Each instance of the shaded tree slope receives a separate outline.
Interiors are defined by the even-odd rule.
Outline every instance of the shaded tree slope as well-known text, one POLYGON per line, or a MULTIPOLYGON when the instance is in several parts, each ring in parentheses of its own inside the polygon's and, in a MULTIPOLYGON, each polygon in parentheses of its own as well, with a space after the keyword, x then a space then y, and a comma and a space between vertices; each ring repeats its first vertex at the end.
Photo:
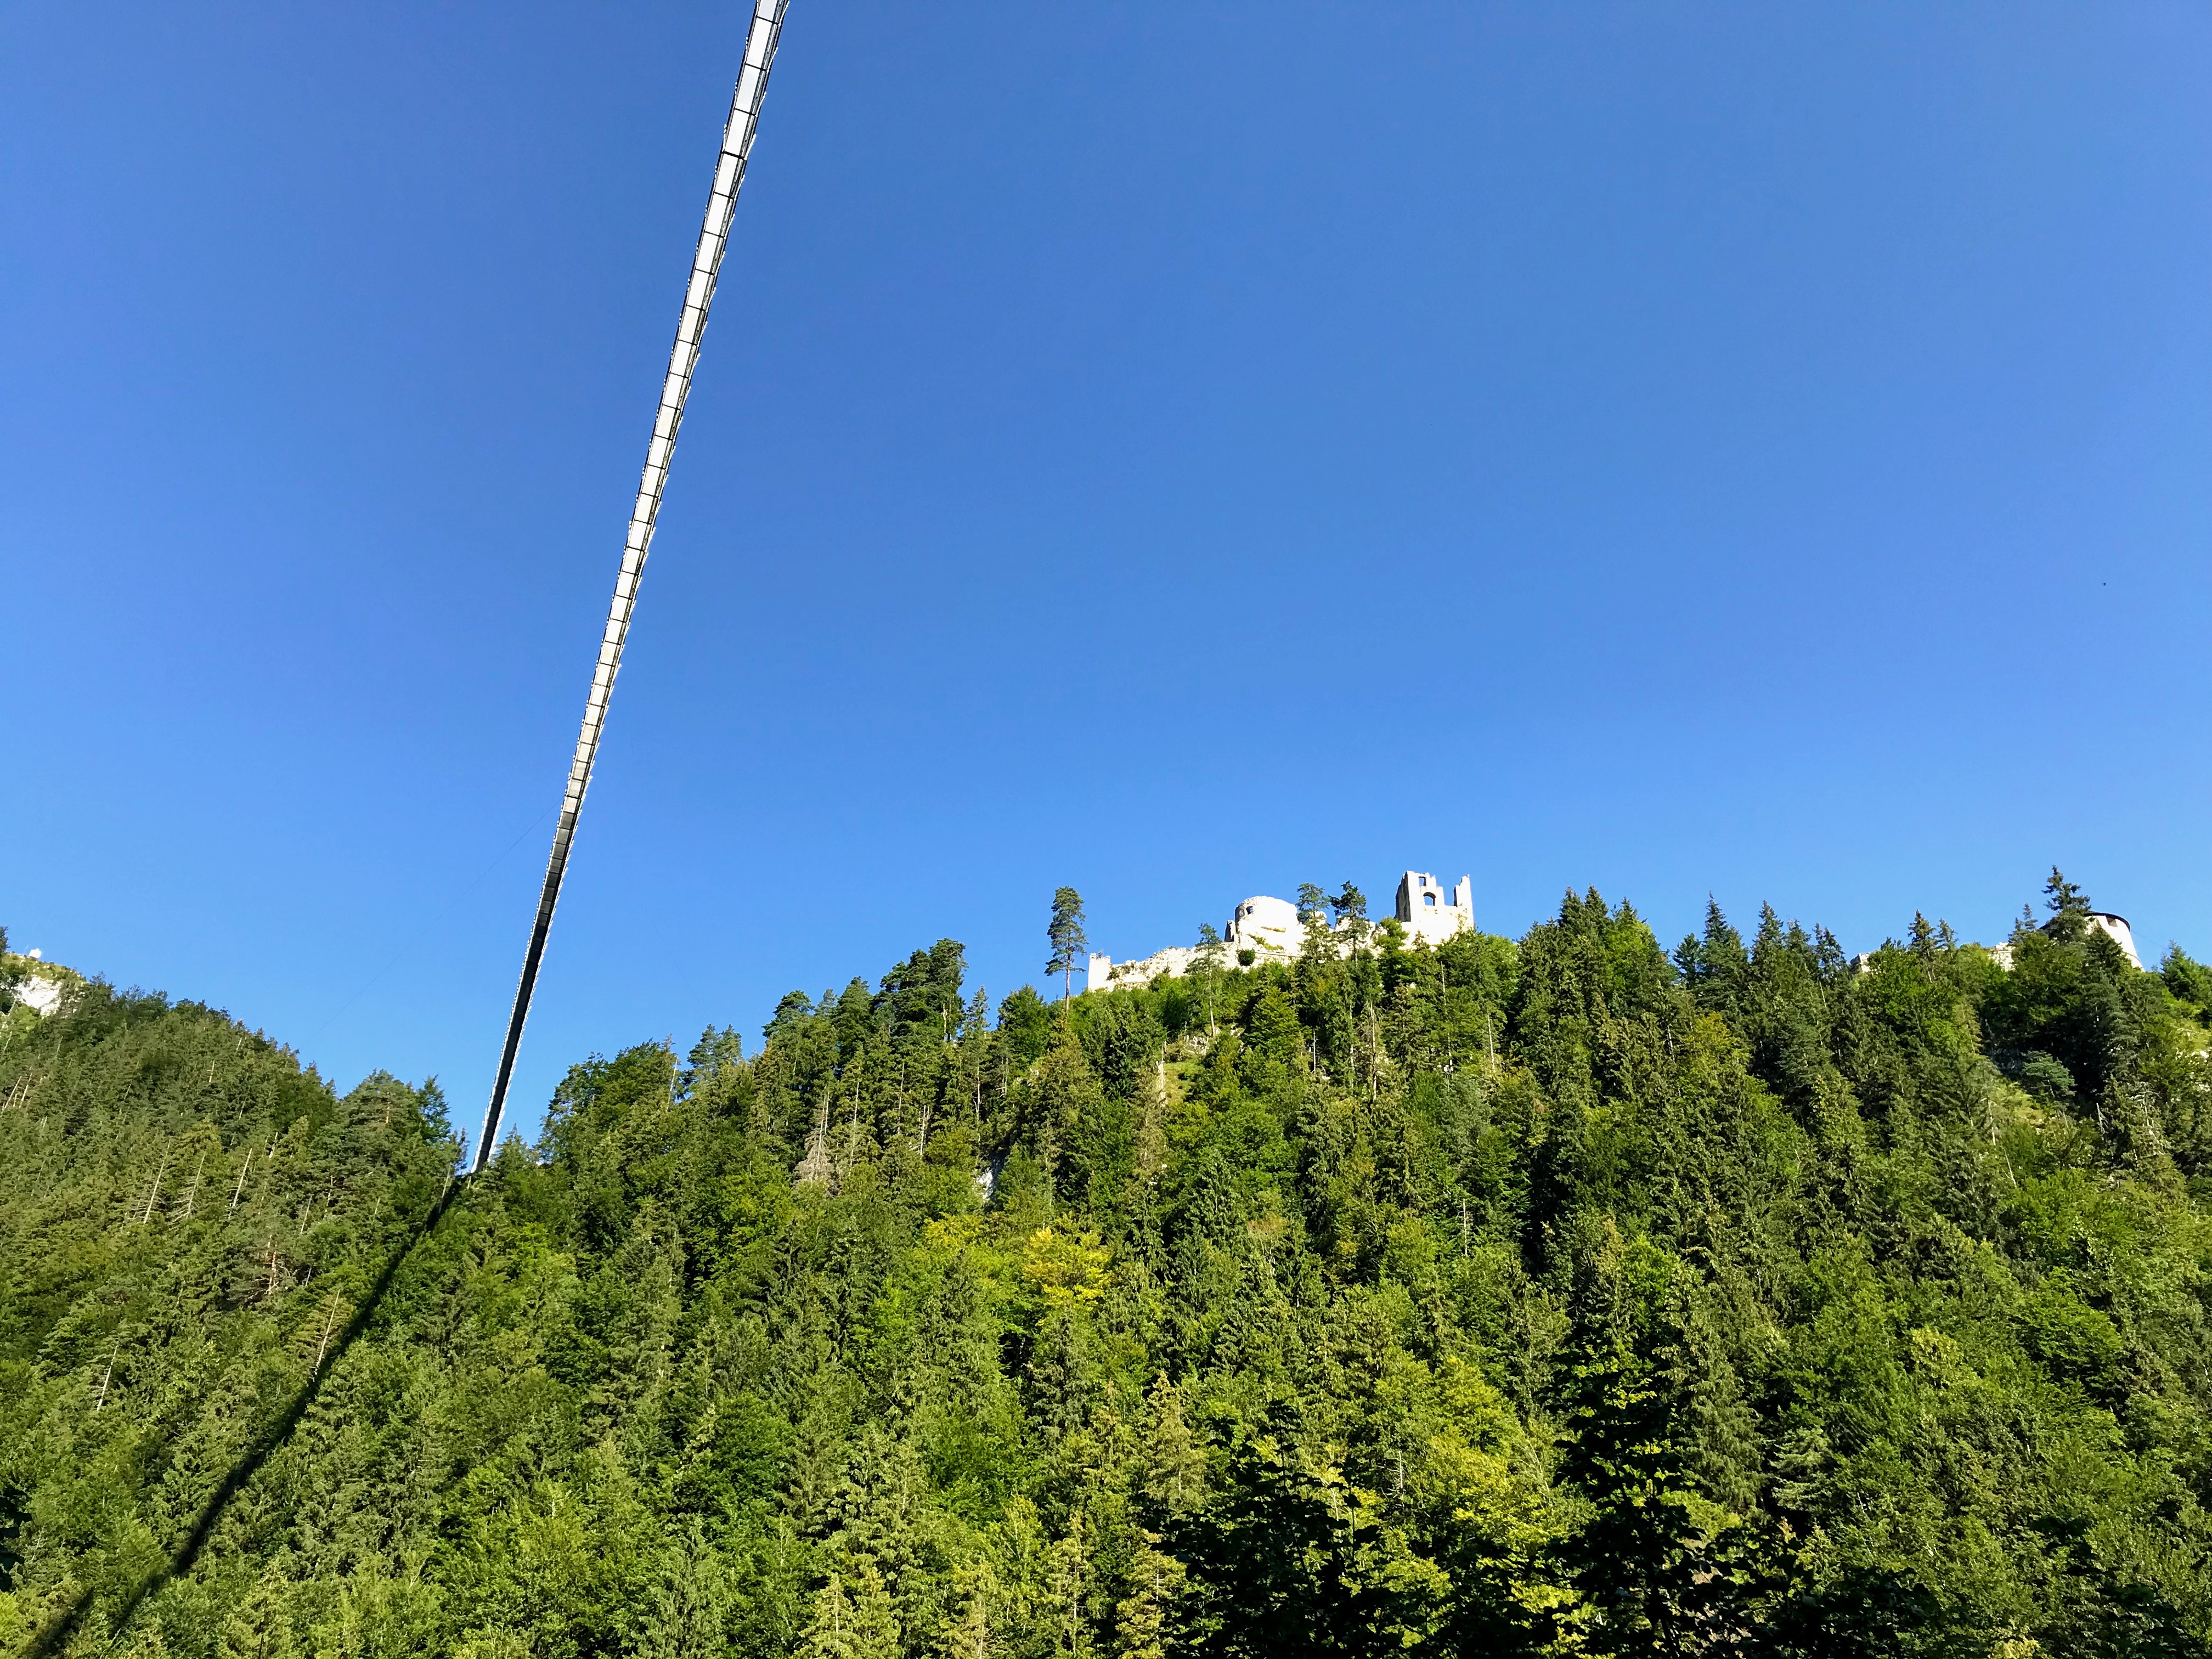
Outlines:
POLYGON ((1477 934, 1413 950, 1387 921, 1340 957, 1317 928, 1297 961, 1049 1003, 1026 988, 988 1008, 949 940, 835 994, 786 997, 756 1054, 714 1030, 684 1056, 650 1043, 570 1070, 534 1150, 511 1140, 426 1231, 458 1152, 437 1089, 377 1075, 341 1097, 291 1054, 206 1008, 90 986, 61 1014, 0 1016, 0 1643, 25 1645, 81 1607, 57 1648, 80 1654, 1098 1656, 1498 1653, 2100 1655, 2212 1652, 2212 974, 2175 951, 2157 974, 2136 971, 2056 878, 2050 927, 2015 931, 2011 971, 1924 921, 1856 967, 1829 937, 1764 915, 1747 940, 1719 913, 1670 953, 1629 907, 1578 895, 1519 941, 1477 934), (270 1455, 222 1501, 188 1571, 161 1571, 246 1450, 289 1401, 303 1401, 270 1455))

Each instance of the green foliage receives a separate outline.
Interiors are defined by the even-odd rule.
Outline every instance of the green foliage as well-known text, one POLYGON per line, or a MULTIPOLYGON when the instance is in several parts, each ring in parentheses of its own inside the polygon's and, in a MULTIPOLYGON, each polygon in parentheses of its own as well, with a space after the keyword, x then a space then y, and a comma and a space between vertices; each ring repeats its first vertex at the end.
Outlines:
POLYGON ((1669 956, 1632 909, 1583 893, 1519 940, 1467 934, 1433 948, 1314 888, 1299 957, 1243 971, 1213 951, 1185 979, 1050 1003, 1026 987, 988 1012, 952 940, 913 952, 875 982, 782 1000, 755 1055, 714 1028, 683 1058, 654 1042, 571 1067, 533 1150, 511 1140, 425 1236, 458 1153, 437 1090, 377 1075, 341 1097, 288 1053, 207 1009, 90 986, 60 1013, 0 1020, 0 1636, 19 1645, 88 1595, 70 1651, 184 1655, 951 1656, 956 1659, 1322 1654, 2201 1655, 2212 1642, 2212 974, 2178 951, 2143 975, 2085 920, 2089 901, 2054 873, 2051 925, 2015 932, 2009 969, 1922 917, 1863 962, 1768 910, 1747 940, 1717 909, 1669 956), (323 1359, 325 1382, 223 1508, 197 1559, 112 1625, 323 1359))
POLYGON ((1064 979, 1064 997, 1072 985, 1072 969, 1083 963, 1087 948, 1082 900, 1073 887, 1063 886, 1055 890, 1048 932, 1051 951, 1045 971, 1062 973, 1064 979))

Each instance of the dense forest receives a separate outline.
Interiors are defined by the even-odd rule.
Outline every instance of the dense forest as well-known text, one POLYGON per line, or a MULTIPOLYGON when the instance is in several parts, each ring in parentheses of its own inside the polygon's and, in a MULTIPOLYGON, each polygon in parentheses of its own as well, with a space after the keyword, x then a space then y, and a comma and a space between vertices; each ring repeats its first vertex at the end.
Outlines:
POLYGON ((88 983, 53 1014, 0 1017, 0 1651, 145 1656, 833 1656, 847 1659, 1392 1654, 2170 1655, 2212 1653, 2212 973, 2177 951, 2140 972, 2054 872, 2044 924, 2024 914, 2003 963, 1922 919, 1866 958, 1766 912, 1747 940, 1718 911, 1671 953, 1631 908, 1577 894, 1518 941, 1479 933, 1413 948, 1352 890, 1308 894, 1306 949, 1287 963, 1210 955, 1186 978, 1068 999, 970 994, 950 939, 833 994, 785 998, 754 1053, 729 1029, 574 1065, 532 1148, 511 1139, 471 1182, 438 1088, 374 1075, 341 1097, 291 1052, 205 1006, 88 983))

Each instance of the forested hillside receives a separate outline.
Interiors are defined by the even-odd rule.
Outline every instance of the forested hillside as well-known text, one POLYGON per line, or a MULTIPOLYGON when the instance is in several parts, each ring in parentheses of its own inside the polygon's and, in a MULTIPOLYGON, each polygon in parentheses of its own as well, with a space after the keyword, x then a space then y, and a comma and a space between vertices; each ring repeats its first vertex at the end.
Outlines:
POLYGON ((2179 954, 2138 973, 2054 876, 2050 929, 2017 928, 2011 970, 1922 920, 1865 963, 1767 913, 1747 943, 1718 913, 1670 954, 1629 907, 1577 896, 1517 942, 1480 934, 1415 950, 1341 894, 1348 957, 1316 913, 1302 958, 1051 1003, 1026 988, 988 1008, 948 940, 833 995, 787 997, 756 1054, 715 1030, 684 1055, 653 1042, 570 1070, 535 1151, 510 1141, 483 1181, 450 1184, 458 1146, 438 1090, 378 1075, 340 1098, 291 1054, 204 1006, 91 985, 60 1013, 0 1018, 0 1650, 191 1656, 1109 1656, 1353 1654, 2172 1655, 2212 1652, 2212 1066, 2205 1054, 2212 975, 2179 954))

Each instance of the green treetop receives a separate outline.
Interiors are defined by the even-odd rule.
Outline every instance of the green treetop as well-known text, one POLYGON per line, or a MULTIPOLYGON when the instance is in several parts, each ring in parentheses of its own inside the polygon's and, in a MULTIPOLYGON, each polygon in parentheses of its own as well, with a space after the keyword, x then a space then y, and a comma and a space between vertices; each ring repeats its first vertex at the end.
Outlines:
POLYGON ((1072 975, 1073 967, 1085 961, 1088 947, 1082 901, 1079 893, 1071 886, 1062 886, 1055 890, 1048 932, 1051 951, 1045 971, 1064 974, 1064 1000, 1072 992, 1072 975))

